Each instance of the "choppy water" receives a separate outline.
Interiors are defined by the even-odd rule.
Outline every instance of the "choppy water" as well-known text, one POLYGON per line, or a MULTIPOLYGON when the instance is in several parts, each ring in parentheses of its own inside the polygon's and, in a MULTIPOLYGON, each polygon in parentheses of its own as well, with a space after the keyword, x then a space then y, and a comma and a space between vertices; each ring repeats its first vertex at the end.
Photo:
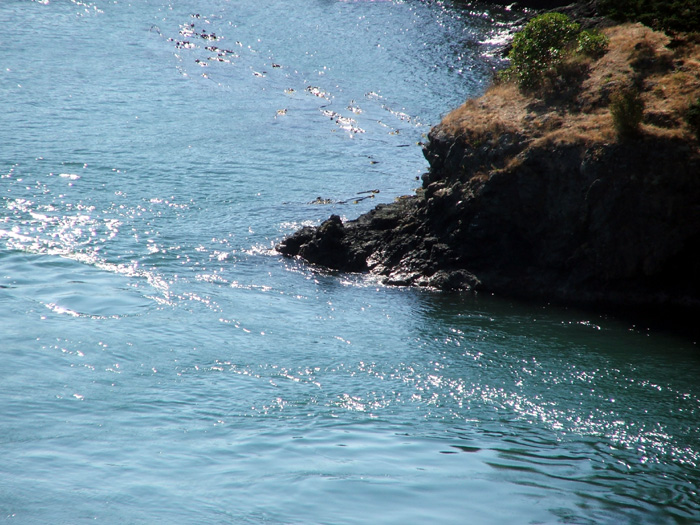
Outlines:
POLYGON ((521 305, 497 299, 383 287, 365 277, 327 274, 275 255, 272 246, 292 230, 336 213, 349 218, 413 189, 426 165, 416 144, 444 112, 484 89, 494 63, 490 46, 520 14, 479 5, 420 1, 252 0, 227 1, 103 0, 3 0, 0 4, 0 196, 0 519, 18 523, 689 523, 700 520, 700 357, 694 341, 577 310, 521 305), (317 196, 334 202, 312 205, 317 196))

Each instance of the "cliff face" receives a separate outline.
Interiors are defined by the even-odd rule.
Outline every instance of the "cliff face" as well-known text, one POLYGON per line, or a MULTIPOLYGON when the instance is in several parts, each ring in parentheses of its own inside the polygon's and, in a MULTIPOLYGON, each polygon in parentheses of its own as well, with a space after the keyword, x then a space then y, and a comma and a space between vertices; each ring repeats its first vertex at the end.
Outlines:
POLYGON ((368 271, 382 277, 385 283, 489 291, 511 296, 543 298, 581 303, 650 305, 671 304, 700 306, 700 159, 700 147, 681 117, 689 104, 700 96, 700 46, 688 41, 669 50, 670 40, 639 25, 609 28, 610 52, 595 62, 577 65, 566 82, 546 96, 524 96, 514 86, 497 86, 448 115, 430 134, 423 151, 431 167, 416 195, 382 206, 344 225, 336 215, 317 228, 304 228, 285 240, 277 249, 285 255, 297 255, 313 263, 345 271, 368 271), (624 139, 617 138, 608 107, 610 94, 617 84, 631 81, 640 87, 645 104, 645 121, 638 135, 624 139))
MULTIPOLYGON (((483 288, 501 293, 588 302, 639 303, 691 303, 700 299, 700 265, 695 255, 700 241, 700 158, 680 139, 649 137, 623 144, 549 143, 530 144, 518 155, 515 163, 486 177, 474 176, 465 183, 459 181, 470 174, 447 169, 430 171, 425 192, 426 218, 436 231, 450 231, 445 242, 453 248, 460 265, 470 269, 479 279, 483 288), (458 211, 459 219, 452 221, 450 210, 458 211)), ((436 166, 444 162, 448 165, 472 156, 469 147, 463 152, 437 127, 426 150, 436 166)))

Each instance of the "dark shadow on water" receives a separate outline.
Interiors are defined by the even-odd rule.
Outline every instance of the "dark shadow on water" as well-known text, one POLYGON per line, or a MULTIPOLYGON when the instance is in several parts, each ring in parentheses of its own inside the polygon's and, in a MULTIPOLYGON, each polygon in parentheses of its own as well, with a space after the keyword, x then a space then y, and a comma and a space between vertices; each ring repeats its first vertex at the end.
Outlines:
POLYGON ((533 300, 511 299, 483 293, 447 292, 434 292, 420 290, 418 302, 422 305, 421 310, 427 317, 441 319, 449 323, 451 319, 465 318, 498 320, 499 329, 517 332, 527 331, 527 324, 542 322, 536 332, 541 333, 543 326, 580 325, 581 329, 591 329, 613 331, 620 333, 631 332, 661 339, 667 338, 685 354, 690 350, 696 358, 700 358, 700 308, 686 307, 620 307, 604 306, 598 307, 560 304, 533 300))

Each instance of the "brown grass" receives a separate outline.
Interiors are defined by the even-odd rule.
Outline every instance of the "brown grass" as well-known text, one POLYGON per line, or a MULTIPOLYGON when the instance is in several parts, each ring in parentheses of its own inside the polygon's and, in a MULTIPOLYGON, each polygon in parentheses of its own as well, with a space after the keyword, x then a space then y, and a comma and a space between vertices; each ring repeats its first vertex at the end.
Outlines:
POLYGON ((587 61, 587 77, 563 100, 555 98, 552 94, 526 95, 520 92, 515 85, 506 83, 492 86, 483 96, 468 101, 445 117, 440 125, 445 131, 471 144, 480 144, 493 141, 506 131, 531 136, 536 144, 544 141, 552 143, 584 143, 617 140, 608 106, 611 93, 619 87, 634 86, 639 90, 645 105, 645 118, 641 133, 693 139, 683 117, 689 105, 700 97, 700 39, 689 38, 672 41, 665 33, 656 32, 640 24, 624 24, 604 30, 610 40, 608 52, 600 59, 587 61))
POLYGON ((515 131, 521 126, 521 122, 526 114, 525 106, 527 101, 526 97, 522 95, 514 85, 507 84, 501 85, 492 85, 484 95, 477 99, 471 99, 445 116, 441 124, 448 133, 455 135, 463 135, 468 142, 502 134, 507 131, 515 131))

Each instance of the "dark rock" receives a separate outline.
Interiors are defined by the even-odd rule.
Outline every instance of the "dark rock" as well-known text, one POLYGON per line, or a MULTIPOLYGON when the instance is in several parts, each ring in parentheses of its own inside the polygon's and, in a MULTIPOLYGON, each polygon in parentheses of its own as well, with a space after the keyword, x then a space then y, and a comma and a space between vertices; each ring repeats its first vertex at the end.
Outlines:
POLYGON ((364 259, 356 254, 351 243, 346 240, 346 230, 339 216, 333 215, 317 228, 305 227, 283 241, 276 249, 284 255, 299 255, 310 262, 334 269, 349 271, 363 271, 367 269, 364 259))
MULTIPOLYGON (((278 249, 284 255, 299 256, 313 263, 344 271, 369 271, 384 278, 386 284, 426 286, 447 290, 486 290, 504 295, 582 303, 700 305, 700 266, 695 255, 700 237, 700 155, 681 140, 648 138, 632 143, 529 147, 520 153, 515 167, 493 171, 488 178, 474 177, 465 182, 458 155, 473 160, 474 153, 464 146, 450 146, 438 125, 426 147, 426 157, 431 160, 431 171, 418 195, 381 206, 345 224, 335 215, 317 228, 304 228, 282 242, 278 249)), ((513 144, 506 143, 503 150, 513 152, 513 144)))
MULTIPOLYGON (((591 114, 576 110, 572 113, 537 97, 520 98, 504 111, 502 102, 489 103, 488 95, 463 107, 430 131, 423 152, 430 166, 416 195, 381 205, 345 224, 335 215, 316 228, 303 228, 278 245, 280 253, 341 271, 368 271, 390 284, 432 287, 437 289, 487 291, 506 296, 591 305, 700 308, 700 150, 696 139, 679 127, 679 117, 661 106, 647 110, 645 126, 656 126, 628 140, 615 140, 612 133, 594 132, 608 116, 591 103, 591 114), (498 110, 510 115, 515 107, 522 120, 502 126, 498 110), (494 125, 482 124, 495 111, 494 125), (586 117, 588 126, 576 127, 586 117)), ((605 99, 617 84, 590 85, 589 100, 605 99)))
POLYGON ((528 8, 540 10, 549 10, 566 6, 574 2, 570 0, 519 0, 515 1, 505 0, 491 0, 490 3, 500 5, 509 6, 514 4, 521 8, 528 8))
POLYGON ((494 0, 490 2, 499 5, 514 5, 519 8, 524 8, 533 10, 533 12, 526 17, 528 19, 544 12, 557 12, 562 13, 579 23, 582 29, 588 29, 608 27, 614 24, 614 21, 603 15, 598 6, 598 0, 519 0, 515 2, 494 0))

